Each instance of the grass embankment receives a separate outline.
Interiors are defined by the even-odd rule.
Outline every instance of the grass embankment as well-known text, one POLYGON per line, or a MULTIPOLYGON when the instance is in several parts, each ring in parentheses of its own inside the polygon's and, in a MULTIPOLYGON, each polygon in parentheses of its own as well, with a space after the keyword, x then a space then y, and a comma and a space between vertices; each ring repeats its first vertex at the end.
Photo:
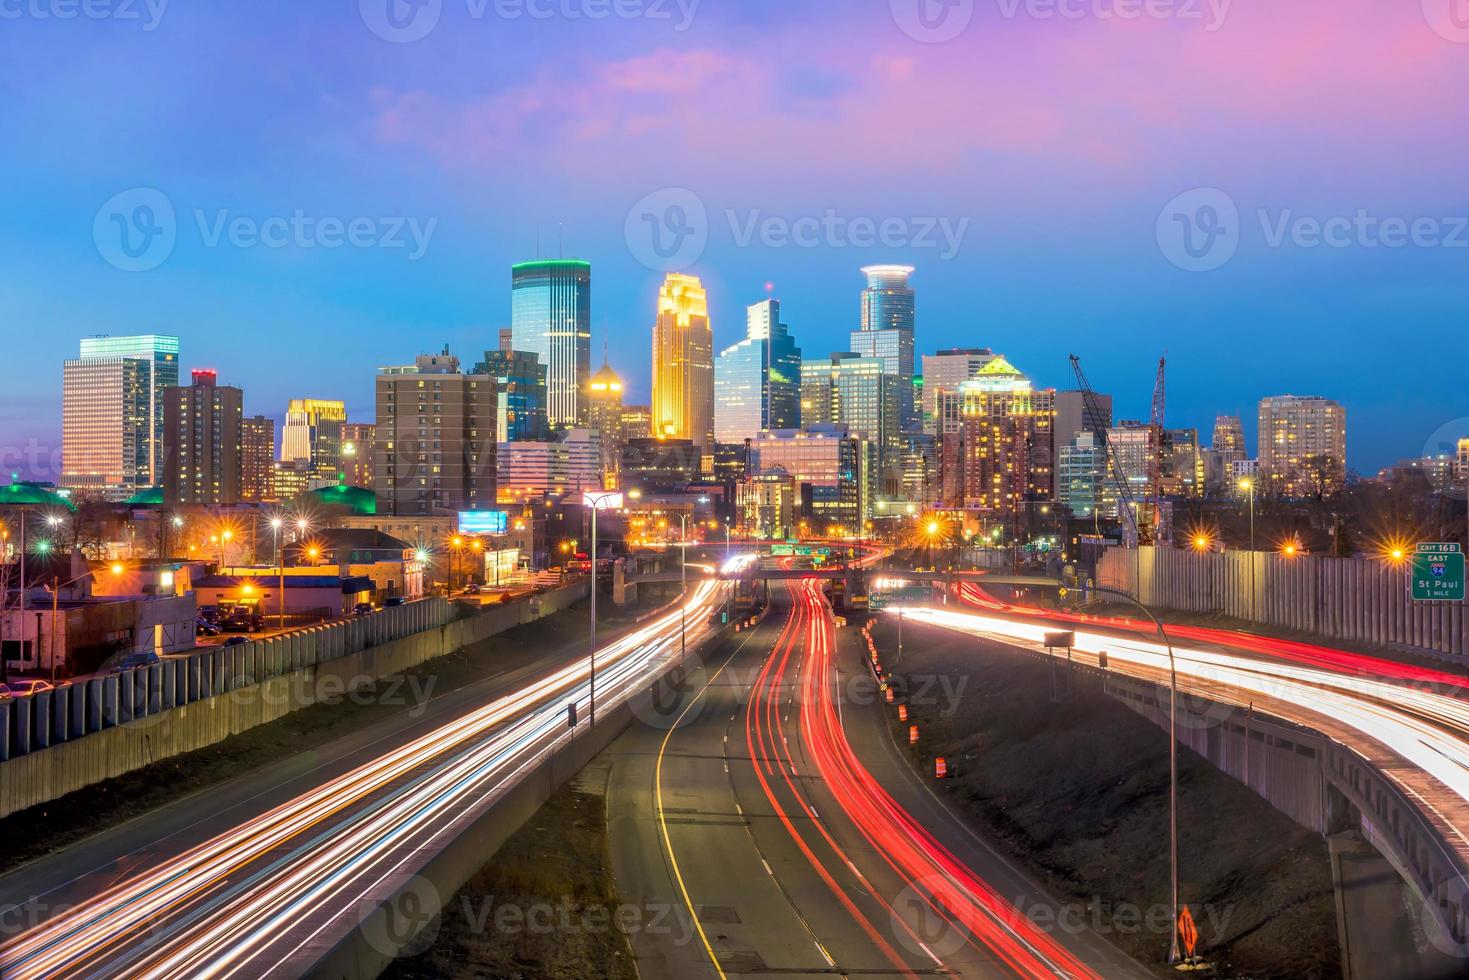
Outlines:
POLYGON ((610 869, 604 796, 578 791, 572 783, 558 791, 447 904, 432 945, 418 955, 398 960, 382 975, 387 980, 426 980, 430 978, 582 980, 593 977, 614 980, 637 980, 632 951, 623 929, 616 927, 619 906, 610 869))
MULTIPOLYGON (((956 774, 939 789, 982 834, 1018 859, 1057 899, 1074 907, 1109 940, 1163 976, 1178 976, 1162 965, 1170 938, 1168 839, 1169 785, 1167 734, 1104 693, 1097 674, 1076 672, 1070 699, 1052 701, 1052 666, 1029 655, 908 625, 902 672, 916 684, 926 677, 968 678, 958 702, 910 708, 923 733, 920 746, 908 748, 905 725, 899 741, 925 778, 932 777, 934 756, 945 756, 956 774)), ((1198 921, 1201 953, 1224 977, 1326 979, 1341 976, 1332 879, 1324 839, 1294 824, 1258 796, 1189 750, 1179 750, 1181 893, 1198 921)), ((885 620, 872 631, 882 652, 896 649, 896 629, 885 620)))
MULTIPOLYGON (((438 697, 586 640, 587 604, 582 602, 530 624, 519 626, 477 644, 324 703, 319 703, 201 750, 171 758, 0 820, 0 873, 155 809, 289 757, 313 750, 396 715, 423 708, 423 696, 438 697)), ((646 607, 615 608, 609 604, 599 607, 599 634, 609 639, 645 611, 646 607)))

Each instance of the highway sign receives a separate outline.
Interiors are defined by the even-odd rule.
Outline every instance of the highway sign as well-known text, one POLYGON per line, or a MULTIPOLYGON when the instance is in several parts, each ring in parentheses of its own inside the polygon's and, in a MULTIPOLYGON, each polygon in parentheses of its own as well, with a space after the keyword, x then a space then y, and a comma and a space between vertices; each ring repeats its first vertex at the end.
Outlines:
POLYGON ((895 603, 926 603, 932 599, 932 587, 925 585, 906 585, 900 587, 884 589, 872 589, 869 594, 869 609, 877 611, 895 603))
POLYGON ((1411 576, 1411 593, 1413 601, 1432 602, 1463 602, 1465 598, 1465 557, 1458 543, 1420 543, 1412 557, 1411 576))

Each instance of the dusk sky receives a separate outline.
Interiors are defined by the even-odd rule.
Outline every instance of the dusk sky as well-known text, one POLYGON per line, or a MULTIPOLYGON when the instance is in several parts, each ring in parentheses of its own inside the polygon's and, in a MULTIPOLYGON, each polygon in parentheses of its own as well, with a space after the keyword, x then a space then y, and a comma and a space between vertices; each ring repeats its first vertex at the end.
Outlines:
POLYGON ((593 263, 594 362, 606 343, 636 402, 646 399, 659 260, 650 244, 651 218, 709 288, 718 348, 742 337, 745 306, 773 291, 807 357, 842 349, 859 319, 860 266, 884 261, 916 265, 919 352, 960 345, 994 347, 1044 386, 1075 387, 1066 356, 1073 351, 1126 418, 1146 415, 1158 356, 1169 354, 1169 423, 1209 429, 1216 413, 1241 413, 1253 441, 1255 405, 1265 394, 1324 394, 1348 406, 1350 465, 1364 473, 1469 432, 1469 183, 1468 179, 1469 12, 1463 0, 1029 0, 826 0, 423 0, 87 1, 91 14, 62 20, 81 0, 0 0, 4 215, 0 222, 3 465, 56 477, 24 462, 28 444, 59 451, 61 366, 84 335, 160 332, 182 337, 184 369, 209 366, 246 391, 246 412, 280 416, 291 397, 345 398, 354 419, 371 421, 374 370, 447 346, 471 365, 509 323, 511 263, 560 253, 593 263))

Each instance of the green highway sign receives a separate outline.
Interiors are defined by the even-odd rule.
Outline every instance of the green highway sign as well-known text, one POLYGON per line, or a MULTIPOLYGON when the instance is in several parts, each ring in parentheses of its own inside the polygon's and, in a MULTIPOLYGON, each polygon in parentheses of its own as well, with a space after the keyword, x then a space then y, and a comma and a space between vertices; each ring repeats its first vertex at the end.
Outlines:
POLYGON ((1421 543, 1412 557, 1411 578, 1411 593, 1413 601, 1434 602, 1463 602, 1465 598, 1465 557, 1458 543, 1421 543))
POLYGON ((893 603, 926 603, 932 600, 932 587, 927 585, 908 585, 899 587, 881 590, 873 589, 869 591, 869 608, 874 611, 882 609, 893 603))

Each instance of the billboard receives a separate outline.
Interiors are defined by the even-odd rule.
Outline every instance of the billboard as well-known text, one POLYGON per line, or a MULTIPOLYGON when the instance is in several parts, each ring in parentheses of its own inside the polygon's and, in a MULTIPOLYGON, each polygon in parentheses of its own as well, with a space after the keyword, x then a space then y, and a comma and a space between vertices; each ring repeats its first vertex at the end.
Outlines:
POLYGON ((497 535, 506 534, 508 527, 508 511, 471 511, 459 513, 458 529, 460 534, 473 535, 497 535))

